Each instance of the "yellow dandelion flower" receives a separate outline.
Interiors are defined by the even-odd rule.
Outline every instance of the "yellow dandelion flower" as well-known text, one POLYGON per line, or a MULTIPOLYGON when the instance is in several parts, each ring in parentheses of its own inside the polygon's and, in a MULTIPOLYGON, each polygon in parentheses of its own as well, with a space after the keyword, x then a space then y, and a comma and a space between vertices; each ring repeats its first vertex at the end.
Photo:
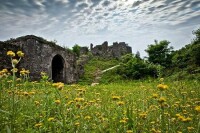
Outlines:
POLYGON ((184 118, 180 121, 184 122, 188 122, 192 121, 192 119, 188 117, 186 118, 184 118))
POLYGON ((161 90, 162 91, 168 89, 168 86, 164 84, 161 84, 157 85, 157 88, 161 90))
POLYGON ((11 69, 11 71, 15 73, 19 70, 17 68, 15 68, 11 69))
POLYGON ((178 120, 183 121, 184 121, 185 117, 181 115, 179 117, 178 115, 178 120))
POLYGON ((15 53, 12 51, 8 51, 7 54, 8 56, 13 57, 15 56, 15 53))
POLYGON ((162 97, 161 96, 158 100, 159 104, 160 103, 166 102, 166 98, 162 97))
POLYGON ((69 105, 73 103, 74 103, 74 101, 70 101, 66 104, 69 105))
POLYGON ((152 127, 151 132, 156 133, 161 133, 161 131, 159 130, 155 130, 157 129, 153 128, 152 127))
POLYGON ((86 120, 90 120, 91 118, 91 116, 85 116, 84 119, 86 120))
POLYGON ((36 92, 33 91, 29 92, 29 95, 34 95, 35 93, 36 92))
POLYGON ((176 114, 177 117, 182 116, 180 114, 176 114))
POLYGON ((131 130, 127 130, 126 133, 133 133, 133 131, 131 130))
POLYGON ((56 83, 53 83, 52 86, 58 88, 58 90, 62 90, 64 86, 64 83, 60 82, 56 83))
POLYGON ((84 100, 84 98, 75 98, 74 100, 77 102, 83 102, 84 100))
POLYGON ((17 54, 19 57, 24 57, 24 53, 22 51, 18 51, 17 54))
POLYGON ((117 105, 121 106, 125 104, 123 101, 119 101, 118 103, 117 101, 117 105))
POLYGON ((85 92, 87 90, 84 88, 79 88, 75 90, 82 92, 85 92))
POLYGON ((112 99, 115 100, 120 100, 121 97, 119 96, 112 96, 112 99))
POLYGON ((34 101, 34 102, 36 106, 40 105, 40 102, 38 101, 34 101))
POLYGON ((35 127, 39 128, 40 127, 44 124, 40 123, 37 123, 36 125, 35 123, 35 127))
POLYGON ((31 72, 28 70, 26 70, 25 73, 28 74, 31 72))
POLYGON ((129 118, 125 118, 125 117, 119 121, 121 122, 119 123, 127 123, 128 119, 129 118))
POLYGON ((7 73, 9 71, 6 69, 4 69, 0 72, 7 73))
POLYGON ((62 102, 59 100, 55 100, 56 105, 57 104, 60 104, 62 102))
POLYGON ((158 94, 155 93, 151 96, 154 98, 158 98, 158 94))
POLYGON ((23 91, 23 95, 28 96, 29 96, 29 93, 25 91, 24 93, 23 91))
POLYGON ((119 123, 127 123, 127 121, 123 119, 119 121, 121 122, 119 123))
POLYGON ((196 106, 195 109, 199 114, 200 112, 200 106, 196 106))
POLYGON ((16 81, 21 81, 21 78, 17 78, 16 81))
POLYGON ((147 115, 147 113, 145 112, 141 113, 139 115, 140 118, 145 119, 146 119, 147 115))
POLYGON ((80 126, 80 124, 81 123, 77 122, 73 125, 78 126, 80 126))
POLYGON ((48 118, 48 121, 50 122, 56 120, 52 117, 48 118))

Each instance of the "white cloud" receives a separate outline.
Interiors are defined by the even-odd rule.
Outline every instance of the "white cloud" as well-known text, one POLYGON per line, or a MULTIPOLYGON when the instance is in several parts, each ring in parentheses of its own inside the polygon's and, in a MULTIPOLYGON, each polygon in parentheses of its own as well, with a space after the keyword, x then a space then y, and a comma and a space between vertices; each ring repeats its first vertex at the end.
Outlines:
POLYGON ((88 44, 92 42, 95 44, 101 43, 107 40, 111 43, 115 41, 124 41, 133 46, 133 49, 138 50, 145 49, 146 45, 153 42, 154 39, 168 39, 177 42, 181 39, 179 42, 185 42, 189 41, 185 36, 186 33, 190 35, 192 30, 199 24, 198 19, 200 12, 200 4, 195 0, 186 1, 184 0, 175 0, 170 2, 167 0, 158 1, 158 0, 103 0, 57 0, 53 1, 43 0, 32 0, 32 6, 31 4, 31 0, 20 0, 24 3, 14 3, 14 1, 5 2, 0 5, 0 16, 1 20, 0 23, 1 35, 0 39, 9 38, 13 36, 18 36, 22 34, 33 34, 40 35, 45 38, 52 40, 56 39, 58 42, 72 45, 76 42, 80 44, 88 44), (13 3, 16 7, 11 8, 13 3), (184 38, 180 37, 184 35, 184 38))

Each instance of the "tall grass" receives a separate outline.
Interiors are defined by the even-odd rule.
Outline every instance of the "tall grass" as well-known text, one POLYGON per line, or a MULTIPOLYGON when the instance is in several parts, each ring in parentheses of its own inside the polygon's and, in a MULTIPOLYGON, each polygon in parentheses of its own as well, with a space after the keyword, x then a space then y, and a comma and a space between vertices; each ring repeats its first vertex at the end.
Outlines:
POLYGON ((47 132, 67 132, 72 133, 76 132, 85 133, 91 132, 132 133, 149 133, 147 132, 158 133, 164 132, 173 133, 189 133, 199 133, 200 129, 200 83, 194 80, 184 81, 167 81, 163 80, 129 81, 119 83, 101 84, 96 86, 70 85, 65 85, 61 83, 54 83, 48 82, 48 76, 42 73, 40 82, 28 82, 27 80, 23 80, 23 76, 13 81, 6 70, 1 70, 0 75, 0 132, 15 132, 19 133, 24 132, 36 133, 47 132), (15 86, 13 87, 13 82, 15 82, 15 86))

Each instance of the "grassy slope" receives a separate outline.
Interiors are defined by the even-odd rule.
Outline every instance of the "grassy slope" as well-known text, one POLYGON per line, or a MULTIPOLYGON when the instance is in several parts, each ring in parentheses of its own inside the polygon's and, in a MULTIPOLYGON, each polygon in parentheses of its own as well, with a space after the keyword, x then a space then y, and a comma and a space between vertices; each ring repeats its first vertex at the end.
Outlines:
MULTIPOLYGON (((95 75, 95 74, 98 70, 102 70, 101 71, 109 68, 119 64, 119 61, 115 60, 116 59, 108 60, 94 57, 94 58, 89 61, 85 66, 85 73, 83 77, 81 77, 81 79, 79 81, 80 84, 90 84, 94 81, 95 75)), ((103 74, 101 80, 99 81, 105 83, 110 81, 118 77, 119 76, 115 74, 115 70, 110 70, 112 71, 109 71, 103 74), (112 78, 111 76, 112 74, 112 78)))

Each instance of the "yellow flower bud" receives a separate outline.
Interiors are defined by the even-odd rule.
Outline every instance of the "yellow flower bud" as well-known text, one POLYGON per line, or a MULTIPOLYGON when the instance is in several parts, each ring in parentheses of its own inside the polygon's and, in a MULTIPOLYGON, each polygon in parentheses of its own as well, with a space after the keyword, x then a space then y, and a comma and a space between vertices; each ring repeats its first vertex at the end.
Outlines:
POLYGON ((18 64, 19 61, 17 59, 13 59, 12 62, 14 65, 18 64))
POLYGON ((24 57, 24 53, 22 51, 18 51, 17 54, 19 57, 24 57))
POLYGON ((15 53, 12 51, 8 51, 7 54, 8 56, 13 57, 15 56, 15 53))

